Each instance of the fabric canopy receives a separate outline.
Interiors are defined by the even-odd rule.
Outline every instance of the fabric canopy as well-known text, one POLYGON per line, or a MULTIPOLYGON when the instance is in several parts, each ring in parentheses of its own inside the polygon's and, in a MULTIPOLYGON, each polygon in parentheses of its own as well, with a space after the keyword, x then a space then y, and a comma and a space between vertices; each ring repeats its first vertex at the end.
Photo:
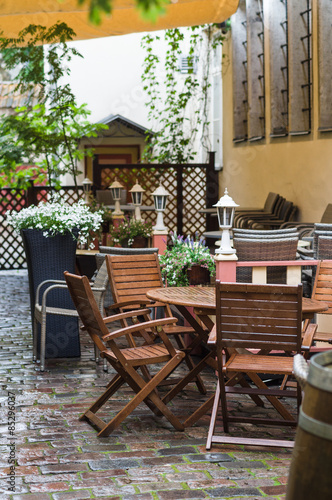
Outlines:
POLYGON ((94 26, 88 20, 88 9, 89 3, 79 6, 77 0, 1 0, 0 5, 0 29, 5 37, 16 37, 20 31, 30 24, 38 24, 49 27, 59 21, 64 22, 75 31, 77 40, 111 36, 146 31, 153 31, 177 27, 199 25, 207 23, 219 23, 227 19, 237 10, 238 0, 175 0, 168 6, 166 15, 160 17, 156 23, 149 23, 141 19, 136 7, 136 0, 113 0, 113 11, 111 16, 104 15, 101 26, 94 26))

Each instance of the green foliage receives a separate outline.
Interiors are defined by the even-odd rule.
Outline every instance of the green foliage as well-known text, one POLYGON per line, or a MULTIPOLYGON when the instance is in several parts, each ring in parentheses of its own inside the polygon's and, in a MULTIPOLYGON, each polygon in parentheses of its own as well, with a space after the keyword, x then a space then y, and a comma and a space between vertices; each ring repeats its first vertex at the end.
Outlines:
POLYGON ((152 223, 148 222, 144 220, 137 220, 134 218, 125 218, 119 225, 110 227, 110 231, 111 241, 113 245, 121 245, 128 244, 129 247, 131 247, 133 240, 136 236, 141 236, 147 238, 152 237, 152 223))
POLYGON ((215 263, 213 258, 209 251, 209 248, 205 246, 205 241, 202 239, 184 238, 183 236, 172 233, 171 237, 172 241, 172 245, 168 246, 164 254, 159 256, 163 280, 167 283, 168 286, 188 286, 189 282, 187 274, 187 270, 191 265, 196 264, 207 268, 212 276, 215 274, 215 263))
POLYGON ((14 115, 0 117, 0 170, 1 174, 0 185, 7 185, 9 181, 13 187, 25 187, 27 181, 33 176, 40 182, 46 179, 49 185, 59 187, 59 176, 69 172, 72 176, 77 187, 76 177, 79 173, 77 163, 85 154, 92 155, 91 151, 78 151, 78 142, 84 136, 97 136, 98 129, 105 128, 105 125, 90 124, 87 118, 90 112, 86 109, 86 105, 78 106, 69 84, 63 82, 63 77, 70 76, 70 62, 73 56, 82 57, 76 49, 68 46, 66 42, 72 40, 75 34, 65 23, 58 23, 48 29, 38 25, 31 25, 20 32, 17 39, 0 38, 0 46, 7 69, 20 69, 16 78, 18 91, 28 97, 26 106, 16 109, 14 115), (38 104, 32 107, 31 103, 37 90, 38 104), (19 167, 26 164, 35 166, 21 171, 19 167), (45 50, 41 44, 50 44, 45 50))
POLYGON ((167 44, 167 48, 164 60, 156 54, 161 52, 157 48, 161 37, 148 34, 142 39, 142 46, 146 52, 143 70, 142 79, 147 98, 146 105, 149 110, 148 117, 152 124, 152 129, 157 129, 155 133, 147 136, 144 157, 146 161, 156 161, 160 163, 187 163, 194 160, 196 154, 193 150, 193 145, 197 134, 201 135, 202 146, 207 152, 209 148, 208 135, 208 111, 207 106, 209 98, 210 76, 210 60, 212 52, 224 40, 221 35, 215 36, 214 26, 195 26, 185 30, 173 29, 164 31, 164 39, 167 44), (187 53, 188 71, 186 75, 182 75, 178 64, 180 56, 187 53), (195 67, 199 60, 201 70, 196 74, 195 67), (187 42, 189 34, 189 50, 184 48, 187 42), (165 98, 163 90, 167 93, 165 98))
MULTIPOLYGON (((165 6, 169 4, 171 0, 136 0, 138 10, 141 14, 142 18, 148 21, 155 22, 159 16, 165 14, 165 6)), ((112 11, 113 7, 113 0, 78 0, 78 4, 81 5, 88 2, 89 4, 89 19, 92 23, 96 25, 100 25, 102 21, 102 14, 110 15, 112 11)))

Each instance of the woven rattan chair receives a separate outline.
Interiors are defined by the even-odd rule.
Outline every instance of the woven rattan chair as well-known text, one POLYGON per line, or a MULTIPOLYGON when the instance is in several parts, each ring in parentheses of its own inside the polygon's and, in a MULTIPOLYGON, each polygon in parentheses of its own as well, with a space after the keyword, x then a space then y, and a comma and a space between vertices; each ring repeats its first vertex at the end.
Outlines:
POLYGON ((235 227, 248 228, 248 223, 252 221, 257 219, 258 220, 262 219, 263 217, 267 217, 271 218, 272 217, 276 219, 280 219, 280 214, 286 201, 284 197, 279 196, 272 213, 264 214, 266 213, 256 213, 258 214, 253 213, 246 215, 242 214, 241 216, 234 225, 235 227))
POLYGON ((234 220, 234 227, 240 227, 241 225, 242 219, 254 214, 274 214, 281 197, 277 193, 270 192, 268 195, 262 208, 246 207, 242 208, 241 206, 236 209, 234 220))
MULTIPOLYGON (((107 385, 106 391, 85 411, 79 420, 86 420, 99 429, 98 437, 108 436, 114 430, 143 402, 157 415, 164 415, 176 430, 183 430, 184 426, 163 402, 156 390, 162 381, 172 373, 185 357, 185 353, 175 349, 163 330, 165 326, 175 325, 177 319, 172 317, 152 321, 148 321, 148 309, 135 310, 105 318, 102 318, 87 277, 74 275, 64 272, 68 288, 83 325, 100 351, 102 357, 106 358, 116 372, 115 376, 107 385), (103 421, 96 413, 124 384, 128 385, 134 395, 114 417, 108 422, 103 421), (146 340, 145 345, 138 347, 122 347, 118 341, 138 332, 146 340), (107 325, 132 317, 135 325, 109 332, 107 325), (150 371, 151 366, 157 371, 153 375, 150 371), (142 322, 138 321, 140 317, 144 318, 142 322), (154 339, 160 340, 157 344, 154 339)), ((110 408, 115 412, 120 400, 116 399, 114 408, 110 408)))
MULTIPOLYGON (((78 316, 76 309, 53 307, 48 306, 48 296, 51 295, 54 290, 61 289, 67 289, 67 285, 65 280, 46 280, 39 284, 36 294, 34 313, 33 342, 33 360, 37 362, 38 324, 40 324, 40 370, 44 372, 45 366, 45 350, 47 315, 79 317, 78 316)), ((99 270, 95 278, 92 289, 101 314, 104 315, 104 302, 108 280, 108 275, 105 261, 99 270)), ((96 363, 98 360, 98 351, 95 350, 95 355, 96 363)))
POLYGON ((249 217, 243 220, 242 227, 261 229, 268 228, 272 229, 276 229, 286 222, 291 220, 294 218, 297 211, 297 207, 290 201, 283 199, 276 214, 268 215, 261 215, 263 216, 256 215, 251 218, 249 217))
MULTIPOLYGON (((313 231, 315 226, 315 222, 295 222, 287 222, 282 225, 281 228, 296 227, 300 234, 300 238, 306 236, 310 236, 313 231)), ((327 205, 325 210, 320 220, 320 224, 332 224, 332 203, 327 205)))
POLYGON ((298 237, 299 235, 295 228, 281 229, 273 230, 255 229, 233 228, 233 236, 237 238, 262 238, 266 239, 275 238, 281 238, 298 237))
MULTIPOLYGON (((270 261, 295 260, 296 256, 298 241, 297 235, 285 238, 260 238, 233 238, 233 244, 237 252, 238 261, 270 261)), ((273 284, 286 284, 286 267, 269 267, 267 270, 267 282, 273 284)), ((252 268, 240 267, 236 270, 237 276, 237 282, 248 283, 252 282, 252 268)))

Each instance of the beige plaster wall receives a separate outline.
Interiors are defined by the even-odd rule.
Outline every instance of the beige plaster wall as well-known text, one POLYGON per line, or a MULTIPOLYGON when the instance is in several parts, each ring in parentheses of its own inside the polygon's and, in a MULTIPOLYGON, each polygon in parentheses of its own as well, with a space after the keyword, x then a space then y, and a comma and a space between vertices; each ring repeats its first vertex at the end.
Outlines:
POLYGON ((316 0, 313 4, 313 100, 312 133, 307 136, 270 139, 270 111, 269 80, 269 53, 268 20, 266 15, 265 48, 266 119, 266 138, 260 142, 250 143, 233 144, 232 66, 231 53, 231 34, 228 35, 223 48, 223 135, 224 168, 220 175, 220 196, 224 191, 224 187, 228 188, 229 193, 236 202, 243 206, 262 206, 269 191, 276 192, 290 200, 299 207, 298 219, 304 221, 319 221, 326 205, 332 201, 332 133, 321 133, 317 132, 318 124, 318 98, 317 29, 316 0))

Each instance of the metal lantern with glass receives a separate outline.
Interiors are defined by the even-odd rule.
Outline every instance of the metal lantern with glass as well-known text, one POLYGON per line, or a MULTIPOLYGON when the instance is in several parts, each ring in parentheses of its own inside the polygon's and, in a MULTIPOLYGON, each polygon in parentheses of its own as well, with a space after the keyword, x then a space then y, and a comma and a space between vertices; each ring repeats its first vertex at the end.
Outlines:
POLYGON ((113 216, 120 216, 124 215, 124 214, 123 210, 122 212, 120 207, 121 193, 121 189, 124 189, 124 187, 120 182, 116 180, 108 187, 111 191, 115 204, 115 209, 113 213, 113 216))
POLYGON ((152 194, 153 198, 154 196, 154 201, 155 209, 157 213, 157 218, 156 225, 152 228, 156 231, 164 231, 167 229, 164 224, 163 219, 163 212, 165 211, 167 200, 167 196, 168 198, 169 194, 166 190, 161 184, 152 194))
POLYGON ((93 184, 91 180, 87 177, 82 181, 83 191, 84 195, 85 203, 89 203, 89 198, 91 190, 92 184, 93 184))
POLYGON ((232 227, 234 218, 235 208, 240 206, 233 201, 233 199, 228 195, 228 191, 226 187, 224 194, 217 203, 218 204, 212 205, 217 208, 217 212, 219 225, 222 230, 222 236, 220 246, 220 248, 216 250, 216 254, 233 254, 237 251, 231 246, 230 235, 230 231, 232 227))
POLYGON ((135 219, 138 220, 142 220, 141 214, 140 207, 142 204, 143 193, 146 191, 139 185, 137 180, 136 179, 136 183, 129 192, 131 193, 133 205, 135 206, 135 219))

